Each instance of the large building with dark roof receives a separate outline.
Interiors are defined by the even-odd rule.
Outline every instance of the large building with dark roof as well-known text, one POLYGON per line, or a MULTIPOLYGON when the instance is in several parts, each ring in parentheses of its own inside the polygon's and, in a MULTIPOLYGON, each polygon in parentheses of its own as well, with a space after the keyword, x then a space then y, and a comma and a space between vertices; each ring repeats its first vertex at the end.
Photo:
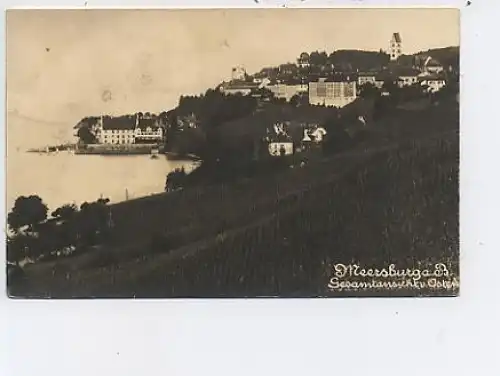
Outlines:
POLYGON ((154 118, 137 117, 137 123, 134 131, 135 137, 135 143, 154 143, 161 142, 163 138, 163 128, 159 124, 158 120, 154 118))
POLYGON ((163 141, 164 131, 157 119, 150 117, 144 117, 139 115, 132 116, 122 116, 118 117, 102 116, 97 123, 94 129, 98 144, 112 144, 157 143, 163 141))
POLYGON ((263 82, 258 82, 239 80, 233 80, 228 82, 224 82, 219 86, 219 90, 223 93, 227 95, 233 95, 240 94, 244 96, 249 95, 254 91, 264 86, 263 82))

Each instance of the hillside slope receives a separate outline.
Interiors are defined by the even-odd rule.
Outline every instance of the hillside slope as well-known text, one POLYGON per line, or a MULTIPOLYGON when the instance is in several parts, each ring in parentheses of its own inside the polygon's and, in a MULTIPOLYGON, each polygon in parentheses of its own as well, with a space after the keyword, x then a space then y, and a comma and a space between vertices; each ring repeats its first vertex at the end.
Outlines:
POLYGON ((458 273, 458 106, 454 103, 445 103, 419 112, 398 110, 367 129, 367 137, 353 149, 298 168, 288 169, 277 174, 225 184, 194 188, 112 206, 116 225, 112 242, 106 247, 91 254, 26 269, 26 278, 11 288, 10 294, 17 295, 65 297, 113 296, 117 297, 244 296, 306 296, 329 295, 326 286, 330 276, 332 263, 356 261, 366 265, 384 261, 395 262, 403 268, 427 262, 447 262, 458 273))

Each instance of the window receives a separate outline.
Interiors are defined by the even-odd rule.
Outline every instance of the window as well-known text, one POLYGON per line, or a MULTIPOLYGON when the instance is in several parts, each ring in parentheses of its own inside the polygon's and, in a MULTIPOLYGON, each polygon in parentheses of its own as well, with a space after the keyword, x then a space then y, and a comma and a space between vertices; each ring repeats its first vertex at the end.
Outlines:
POLYGON ((326 85, 324 83, 320 84, 318 82, 317 89, 317 96, 322 97, 326 97, 326 85))
POLYGON ((333 88, 333 97, 340 97, 342 95, 341 88, 341 83, 339 82, 335 82, 333 88))
POLYGON ((354 92, 353 85, 348 83, 345 83, 344 86, 344 96, 346 97, 350 97, 354 96, 354 92))

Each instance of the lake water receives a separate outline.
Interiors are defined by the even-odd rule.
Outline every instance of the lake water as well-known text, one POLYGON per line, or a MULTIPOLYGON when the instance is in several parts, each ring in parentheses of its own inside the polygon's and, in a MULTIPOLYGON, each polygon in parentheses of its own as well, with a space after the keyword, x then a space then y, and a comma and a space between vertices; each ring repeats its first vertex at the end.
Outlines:
MULTIPOLYGON (((6 210, 10 211, 16 198, 21 195, 38 194, 48 206, 50 211, 64 204, 73 203, 78 205, 86 201, 93 201, 101 197, 107 197, 113 202, 118 202, 143 196, 163 192, 167 173, 176 168, 183 166, 189 171, 195 167, 195 163, 191 161, 168 160, 166 156, 160 155, 158 159, 151 159, 150 155, 112 156, 88 155, 77 155, 67 152, 61 152, 54 154, 26 153, 27 148, 36 147, 68 141, 68 137, 50 137, 50 132, 41 133, 44 128, 38 125, 36 134, 44 136, 45 142, 28 137, 27 128, 21 129, 11 125, 8 129, 6 192, 6 210)), ((54 132, 54 127, 45 127, 54 132)))

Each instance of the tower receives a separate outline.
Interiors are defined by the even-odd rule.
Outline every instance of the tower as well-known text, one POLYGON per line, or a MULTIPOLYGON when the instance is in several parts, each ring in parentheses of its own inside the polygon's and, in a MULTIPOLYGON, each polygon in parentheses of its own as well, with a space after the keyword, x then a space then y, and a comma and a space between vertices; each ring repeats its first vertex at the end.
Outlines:
POLYGON ((397 33, 393 33, 392 37, 390 41, 389 52, 390 56, 390 60, 393 61, 397 60, 402 54, 402 40, 400 35, 397 31, 397 33))
POLYGON ((244 80, 246 76, 246 72, 245 68, 241 67, 242 66, 232 67, 232 80, 244 80))

